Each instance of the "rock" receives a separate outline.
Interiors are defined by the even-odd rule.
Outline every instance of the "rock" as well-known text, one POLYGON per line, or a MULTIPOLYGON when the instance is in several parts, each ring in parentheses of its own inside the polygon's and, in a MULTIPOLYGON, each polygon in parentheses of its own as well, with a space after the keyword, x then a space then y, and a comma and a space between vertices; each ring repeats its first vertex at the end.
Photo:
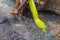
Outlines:
POLYGON ((0 24, 8 22, 8 19, 4 17, 0 18, 0 24))
POLYGON ((44 10, 49 11, 47 10, 54 12, 59 15, 60 15, 60 0, 47 0, 44 6, 44 10))
MULTIPOLYGON (((10 8, 9 9, 11 8, 9 5, 7 8, 2 10, 0 9, 0 10, 2 13, 0 13, 0 14, 3 14, 6 15, 6 14, 11 16, 8 16, 5 18, 5 16, 0 16, 1 19, 0 20, 5 20, 5 19, 8 19, 8 21, 7 21, 8 23, 3 23, 3 24, 0 24, 0 40, 57 40, 56 37, 54 37, 55 32, 53 30, 55 30, 56 31, 56 28, 57 30, 60 30, 58 26, 60 25, 60 16, 57 16, 57 15, 53 16, 52 14, 50 14, 50 12, 47 13, 44 12, 44 13, 41 13, 43 16, 42 18, 44 17, 44 19, 43 20, 47 20, 45 22, 47 26, 47 31, 46 34, 42 32, 35 24, 32 18, 26 18, 26 17, 22 17, 22 19, 15 16, 12 16, 9 13, 6 9, 10 8), (55 27, 54 25, 56 25, 55 27), (3 11, 3 10, 5 10, 3 11), (10 17, 12 17, 10 18, 10 17), (8 12, 8 13, 7 12, 8 12), (55 23, 56 22, 56 23, 55 23), (58 24, 59 24, 59 25, 58 24), (57 26, 58 25, 58 26, 57 26), (57 27, 58 27, 58 28, 57 27)), ((0 3, 1 1, 4 1, 3 4, 6 4, 4 6, 11 3, 12 2, 9 0, 7 1, 7 0, 0 0, 0 3)), ((13 6, 12 4, 11 6, 13 6)))

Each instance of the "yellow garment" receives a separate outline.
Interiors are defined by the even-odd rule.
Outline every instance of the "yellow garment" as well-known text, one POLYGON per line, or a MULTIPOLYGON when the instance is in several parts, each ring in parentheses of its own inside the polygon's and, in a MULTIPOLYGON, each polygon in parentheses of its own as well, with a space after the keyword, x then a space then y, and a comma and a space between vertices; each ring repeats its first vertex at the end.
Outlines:
POLYGON ((28 0, 28 1, 30 8, 31 11, 33 16, 34 21, 38 28, 42 29, 43 32, 46 32, 46 27, 45 23, 41 20, 39 18, 38 13, 36 9, 36 7, 33 1, 34 0, 28 0))

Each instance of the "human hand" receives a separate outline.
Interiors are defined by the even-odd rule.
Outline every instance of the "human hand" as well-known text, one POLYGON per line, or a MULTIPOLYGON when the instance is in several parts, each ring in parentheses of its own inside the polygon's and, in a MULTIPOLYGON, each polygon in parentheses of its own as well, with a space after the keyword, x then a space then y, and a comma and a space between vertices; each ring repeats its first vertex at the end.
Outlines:
POLYGON ((12 9, 11 13, 15 14, 16 16, 18 14, 18 10, 15 8, 13 9, 12 9))

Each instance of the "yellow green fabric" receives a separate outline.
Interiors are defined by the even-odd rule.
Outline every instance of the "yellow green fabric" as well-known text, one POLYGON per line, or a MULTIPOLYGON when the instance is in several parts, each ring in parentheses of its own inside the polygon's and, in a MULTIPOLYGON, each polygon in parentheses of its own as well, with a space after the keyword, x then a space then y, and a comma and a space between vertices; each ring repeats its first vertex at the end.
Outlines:
POLYGON ((46 32, 46 27, 45 23, 41 20, 39 18, 38 13, 36 9, 36 7, 33 0, 28 0, 28 1, 30 8, 34 21, 38 28, 42 29, 43 32, 46 32))

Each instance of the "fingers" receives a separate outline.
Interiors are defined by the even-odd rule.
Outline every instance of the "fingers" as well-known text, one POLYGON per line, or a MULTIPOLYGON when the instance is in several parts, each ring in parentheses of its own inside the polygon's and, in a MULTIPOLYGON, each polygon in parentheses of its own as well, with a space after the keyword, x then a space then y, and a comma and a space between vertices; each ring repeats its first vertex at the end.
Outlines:
POLYGON ((15 8, 11 10, 11 13, 14 13, 15 9, 15 8))
POLYGON ((11 13, 14 13, 14 11, 11 11, 11 13))
POLYGON ((16 11, 11 11, 11 13, 17 15, 18 13, 18 11, 14 10, 16 11))
POLYGON ((18 10, 15 8, 11 10, 11 13, 17 15, 18 14, 18 10))

